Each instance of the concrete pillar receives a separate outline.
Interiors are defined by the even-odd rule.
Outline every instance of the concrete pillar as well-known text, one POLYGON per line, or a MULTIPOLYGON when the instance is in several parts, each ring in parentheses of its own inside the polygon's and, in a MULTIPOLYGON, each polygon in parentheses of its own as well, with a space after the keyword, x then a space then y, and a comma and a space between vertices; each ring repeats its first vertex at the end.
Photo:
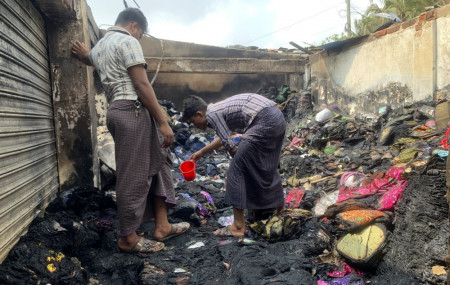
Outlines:
POLYGON ((89 36, 89 27, 87 17, 87 5, 85 0, 66 1, 50 0, 37 1, 46 16, 51 73, 53 85, 52 87, 54 108, 55 128, 57 143, 58 168, 61 191, 80 185, 92 185, 97 187, 99 183, 99 163, 97 153, 97 120, 94 97, 94 81, 92 69, 79 61, 71 55, 71 44, 76 40, 85 42, 89 48, 90 43, 89 36))

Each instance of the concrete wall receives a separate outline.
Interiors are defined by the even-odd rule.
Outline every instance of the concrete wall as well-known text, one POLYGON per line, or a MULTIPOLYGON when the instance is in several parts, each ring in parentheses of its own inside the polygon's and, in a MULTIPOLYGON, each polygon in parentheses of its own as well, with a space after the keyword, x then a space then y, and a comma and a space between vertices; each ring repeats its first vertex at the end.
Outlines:
POLYGON ((96 41, 98 30, 85 0, 68 1, 48 0, 36 0, 36 5, 43 13, 45 17, 47 28, 51 73, 56 136, 57 140, 57 150, 60 187, 62 191, 69 189, 75 186, 87 184, 97 186, 99 182, 99 173, 96 132, 97 128, 97 117, 94 99, 94 80, 91 68, 80 62, 71 55, 71 45, 76 40, 84 41, 89 47, 92 41, 96 41))
POLYGON ((159 64, 159 73, 153 85, 158 98, 170 100, 180 109, 184 97, 191 94, 197 94, 209 102, 214 102, 228 97, 235 94, 247 92, 257 92, 260 88, 274 86, 279 88, 283 85, 290 85, 291 89, 298 90, 302 89, 302 76, 308 59, 299 53, 282 53, 266 52, 255 50, 249 50, 225 48, 182 42, 162 40, 149 37, 141 41, 148 65, 148 71, 149 79, 152 80, 159 64))
POLYGON ((227 48, 184 42, 160 39, 150 36, 142 38, 141 42, 143 50, 145 56, 150 57, 159 57, 164 54, 167 58, 247 58, 270 59, 298 59, 303 57, 298 53, 285 53, 269 52, 254 50, 227 48))
MULTIPOLYGON (((303 79, 307 57, 300 53, 286 53, 264 52, 256 50, 246 50, 226 48, 182 42, 159 39, 152 37, 145 37, 140 41, 148 66, 147 72, 149 80, 152 84, 158 99, 172 101, 180 111, 183 100, 187 95, 195 94, 203 98, 208 102, 216 102, 235 94, 247 92, 256 92, 261 88, 273 86, 279 88, 283 85, 289 85, 291 89, 300 91, 303 87, 303 79)), ((99 117, 99 124, 104 125, 107 104, 100 90, 96 97, 96 104, 99 117)))
POLYGON ((436 69, 436 87, 437 91, 450 91, 450 25, 450 5, 448 5, 443 8, 437 10, 436 30, 438 31, 436 35, 436 46, 437 50, 436 52, 437 56, 436 61, 437 62, 436 69))
POLYGON ((337 105, 348 109, 352 114, 359 111, 376 112, 379 107, 389 105, 395 107, 408 102, 433 99, 439 96, 445 96, 450 91, 449 56, 449 49, 448 45, 450 24, 449 19, 450 5, 430 11, 413 20, 403 23, 398 23, 386 29, 376 32, 360 42, 347 46, 337 44, 326 50, 310 57, 312 89, 313 100, 318 104, 324 103, 337 105))
POLYGON ((284 84, 288 85, 289 83, 286 76, 282 74, 200 74, 196 73, 188 74, 169 74, 165 73, 159 75, 153 86, 158 98, 169 100, 175 104, 178 110, 182 110, 182 102, 185 97, 192 94, 200 96, 208 103, 216 102, 236 94, 250 92, 256 93, 259 89, 263 88, 267 90, 268 87, 274 86, 279 88, 284 84))

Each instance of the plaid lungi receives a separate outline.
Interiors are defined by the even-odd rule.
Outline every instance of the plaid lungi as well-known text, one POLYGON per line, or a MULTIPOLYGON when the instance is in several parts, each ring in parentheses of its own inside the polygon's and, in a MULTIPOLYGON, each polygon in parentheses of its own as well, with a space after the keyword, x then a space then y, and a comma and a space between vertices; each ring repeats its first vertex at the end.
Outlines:
POLYGON ((120 235, 124 236, 132 234, 146 218, 153 216, 153 212, 151 200, 152 195, 164 197, 169 207, 175 205, 175 193, 171 173, 172 163, 169 148, 161 148, 162 137, 159 131, 157 123, 144 106, 140 106, 140 113, 136 117, 136 109, 132 100, 116 100, 110 104, 107 113, 107 126, 115 142, 116 176, 116 194, 119 219, 119 227, 120 235))
POLYGON ((282 183, 278 168, 285 132, 286 122, 281 111, 276 106, 265 108, 258 113, 253 121, 241 138, 236 154, 230 164, 227 175, 225 202, 239 209, 268 209, 283 206, 284 202, 284 197, 282 183))

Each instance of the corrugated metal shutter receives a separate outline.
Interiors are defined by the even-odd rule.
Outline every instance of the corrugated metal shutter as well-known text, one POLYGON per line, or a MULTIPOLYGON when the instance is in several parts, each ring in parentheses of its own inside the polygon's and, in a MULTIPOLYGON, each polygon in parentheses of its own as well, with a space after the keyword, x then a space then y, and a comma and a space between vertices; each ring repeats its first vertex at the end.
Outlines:
POLYGON ((9 251, 25 231, 33 219, 55 196, 58 190, 57 162, 50 76, 48 58, 45 23, 43 18, 29 0, 1 0, 0 5, 0 262, 4 259, 9 251))

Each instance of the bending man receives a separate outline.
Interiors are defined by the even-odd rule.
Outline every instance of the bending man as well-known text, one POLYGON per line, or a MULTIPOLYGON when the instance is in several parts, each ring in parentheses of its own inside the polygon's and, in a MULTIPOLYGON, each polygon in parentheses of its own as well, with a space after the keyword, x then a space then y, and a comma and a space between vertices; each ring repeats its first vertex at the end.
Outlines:
POLYGON ((189 121, 196 127, 200 129, 213 128, 216 132, 217 136, 211 143, 192 155, 191 159, 196 161, 206 154, 223 146, 233 157, 227 175, 225 202, 233 206, 234 220, 232 225, 215 231, 215 235, 222 236, 243 236, 245 232, 245 226, 244 209, 262 209, 281 208, 284 204, 284 198, 281 178, 278 169, 282 145, 286 126, 286 122, 281 111, 277 108, 276 103, 258 94, 239 94, 214 104, 207 105, 204 100, 196 96, 190 96, 184 100, 183 120, 189 121), (232 142, 231 131, 243 134, 238 147, 232 142))

